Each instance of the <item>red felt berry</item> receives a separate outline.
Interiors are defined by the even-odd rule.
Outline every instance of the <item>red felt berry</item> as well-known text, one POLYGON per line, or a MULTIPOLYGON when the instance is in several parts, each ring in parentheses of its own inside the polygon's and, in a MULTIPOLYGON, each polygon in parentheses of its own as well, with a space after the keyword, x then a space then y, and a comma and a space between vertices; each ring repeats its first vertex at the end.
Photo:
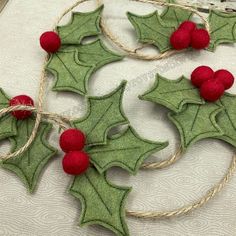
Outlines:
POLYGON ((206 81, 210 79, 213 79, 214 75, 214 72, 210 67, 206 66, 200 66, 198 67, 192 72, 191 77, 191 81, 193 85, 197 87, 201 87, 202 84, 206 81))
POLYGON ((224 93, 224 87, 222 83, 218 82, 214 79, 210 80, 209 80, 205 82, 204 82, 200 89, 200 93, 201 97, 205 99, 206 101, 213 102, 218 100, 224 93))
MULTIPOLYGON (((15 97, 14 97, 9 101, 9 105, 12 106, 23 105, 30 106, 34 106, 34 101, 29 96, 25 95, 20 95, 15 97)), ((31 116, 32 112, 31 111, 21 110, 16 110, 18 111, 14 111, 11 113, 16 119, 21 120, 25 119, 31 116)))
POLYGON ((214 75, 214 77, 215 79, 223 84, 226 90, 232 87, 234 83, 234 77, 229 71, 222 69, 217 71, 216 71, 214 75))
POLYGON ((89 157, 86 153, 79 151, 74 151, 67 153, 64 157, 62 163, 63 168, 66 173, 72 175, 79 175, 83 173, 88 169, 89 165, 89 157))
POLYGON ((187 32, 191 32, 196 29, 196 24, 194 22, 190 21, 185 21, 181 23, 179 27, 179 29, 183 29, 189 31, 187 32))
POLYGON ((209 46, 210 40, 210 36, 207 30, 203 29, 196 29, 191 32, 191 44, 192 48, 197 49, 203 49, 209 46))
POLYGON ((173 48, 177 50, 181 50, 189 47, 191 41, 191 37, 189 31, 183 29, 179 29, 172 33, 172 34, 170 38, 170 42, 173 48))
POLYGON ((85 145, 85 140, 86 140, 85 136, 83 132, 77 129, 68 129, 61 134, 60 139, 60 146, 63 151, 67 153, 67 152, 74 151, 79 151, 83 149, 85 145))
POLYGON ((49 53, 53 53, 59 50, 59 49, 61 45, 61 40, 58 34, 52 31, 48 31, 48 32, 43 33, 40 38, 40 44, 43 49, 47 52, 49 53))

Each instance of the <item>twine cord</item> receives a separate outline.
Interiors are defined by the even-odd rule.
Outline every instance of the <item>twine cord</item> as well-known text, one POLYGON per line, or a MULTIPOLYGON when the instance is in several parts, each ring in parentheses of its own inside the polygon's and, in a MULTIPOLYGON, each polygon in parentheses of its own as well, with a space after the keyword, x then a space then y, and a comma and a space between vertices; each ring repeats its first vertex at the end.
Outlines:
POLYGON ((170 166, 175 163, 183 157, 183 152, 182 147, 180 147, 175 151, 176 152, 172 155, 166 160, 159 162, 145 163, 140 167, 145 170, 146 169, 152 170, 157 169, 161 169, 166 168, 170 166))
MULTIPOLYGON (((4 156, 0 156, 0 159, 5 160, 14 157, 16 157, 26 151, 32 143, 36 137, 39 126, 42 119, 50 120, 58 124, 62 129, 66 129, 71 126, 71 122, 74 118, 62 116, 58 114, 43 111, 43 103, 44 93, 46 81, 46 74, 45 67, 49 59, 48 55, 45 57, 43 68, 41 74, 39 87, 38 102, 37 107, 26 106, 20 105, 7 107, 0 110, 0 117, 10 112, 18 110, 25 110, 34 112, 36 114, 35 123, 33 130, 27 142, 20 149, 13 153, 10 153, 4 156)), ((132 217, 152 219, 159 218, 167 218, 181 215, 186 214, 190 212, 195 209, 199 208, 204 205, 213 198, 214 198, 216 194, 220 192, 227 183, 232 176, 236 168, 236 155, 234 155, 230 166, 224 178, 205 195, 198 201, 192 204, 173 211, 163 212, 153 212, 149 211, 145 212, 127 211, 127 215, 132 217)), ((116 38, 106 27, 103 20, 101 26, 104 33, 114 44, 120 47, 123 51, 127 52, 129 56, 145 60, 154 60, 162 59, 168 57, 177 52, 172 50, 154 57, 149 57, 146 55, 141 55, 138 51, 142 48, 132 49, 127 48, 124 44, 120 42, 116 38)), ((161 162, 156 163, 147 163, 142 165, 142 169, 158 169, 167 167, 171 165, 180 159, 183 155, 183 150, 179 147, 176 152, 166 160, 161 162)), ((201 17, 204 22, 207 29, 209 30, 209 26, 207 21, 198 13, 199 12, 191 7, 151 0, 133 0, 136 1, 148 3, 157 4, 161 6, 169 6, 178 7, 183 9, 187 9, 193 12, 201 17)), ((82 3, 89 0, 79 0, 72 6, 64 11, 55 24, 54 29, 55 30, 57 25, 66 14, 82 3)), ((96 0, 98 4, 101 4, 101 0, 96 0)))
POLYGON ((126 215, 133 217, 147 219, 162 219, 176 217, 192 212, 192 211, 201 207, 207 203, 212 199, 220 192, 222 191, 222 190, 229 181, 230 179, 233 175, 236 169, 236 155, 234 155, 231 162, 230 166, 227 172, 223 178, 222 178, 218 184, 217 184, 209 191, 202 197, 197 201, 192 204, 183 207, 172 211, 160 212, 146 211, 148 212, 130 211, 126 211, 126 215))

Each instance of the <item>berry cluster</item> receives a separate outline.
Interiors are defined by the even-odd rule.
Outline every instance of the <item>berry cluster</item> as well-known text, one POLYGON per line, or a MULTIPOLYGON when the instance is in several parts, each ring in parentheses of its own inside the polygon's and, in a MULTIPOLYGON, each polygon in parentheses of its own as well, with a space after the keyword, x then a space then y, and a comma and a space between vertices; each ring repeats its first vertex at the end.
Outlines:
POLYGON ((81 150, 84 148, 86 140, 84 133, 77 129, 68 129, 61 134, 60 139, 60 146, 62 150, 66 153, 63 159, 62 164, 64 170, 67 174, 74 175, 79 175, 85 172, 88 168, 90 163, 89 158, 89 156, 84 152, 81 150))
POLYGON ((191 21, 183 21, 185 22, 181 23, 177 30, 173 32, 170 38, 170 42, 173 48, 177 50, 180 50, 185 49, 191 46, 193 48, 198 50, 203 49, 208 47, 210 42, 210 37, 208 31, 204 29, 198 29, 195 23, 191 21))
MULTIPOLYGON (((62 163, 64 171, 68 174, 75 175, 79 175, 85 172, 88 168, 90 164, 89 157, 86 153, 82 151, 85 145, 86 139, 84 133, 77 129, 69 129, 65 131, 64 131, 60 137, 60 146, 62 150, 66 153, 63 159, 62 163)), ((29 96, 25 95, 18 95, 20 96, 13 97, 9 102, 9 106, 25 105, 26 106, 34 106, 34 101, 29 96)), ((32 114, 32 112, 31 111, 23 110, 17 110, 10 113, 18 120, 21 120, 29 118, 32 114)))
POLYGON ((217 100, 224 94, 225 90, 226 90, 232 87, 234 82, 234 77, 229 71, 222 69, 215 72, 209 67, 207 66, 201 66, 197 68, 192 72, 191 76, 191 80, 192 84, 200 89, 200 93, 201 97, 205 99, 206 101, 213 102, 217 100))

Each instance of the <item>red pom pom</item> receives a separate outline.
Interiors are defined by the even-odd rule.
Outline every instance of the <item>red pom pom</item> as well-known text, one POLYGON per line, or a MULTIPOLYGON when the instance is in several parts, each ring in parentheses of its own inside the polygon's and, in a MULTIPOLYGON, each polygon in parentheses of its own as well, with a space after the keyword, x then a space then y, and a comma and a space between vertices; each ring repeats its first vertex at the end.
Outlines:
POLYGON ((60 146, 63 151, 67 153, 67 152, 74 151, 79 151, 83 149, 85 145, 85 141, 86 139, 84 133, 77 129, 68 129, 61 134, 60 139, 60 146))
POLYGON ((191 77, 191 81, 193 85, 197 87, 201 87, 202 84, 206 81, 210 79, 213 79, 214 75, 214 72, 210 67, 206 66, 200 66, 198 67, 192 72, 191 77))
POLYGON ((89 157, 86 153, 79 151, 74 151, 67 153, 64 157, 62 163, 64 171, 68 174, 73 175, 79 175, 83 173, 88 169, 89 165, 89 157))
POLYGON ((172 34, 170 38, 170 42, 173 48, 177 50, 181 50, 189 47, 191 41, 191 37, 189 32, 187 30, 179 29, 172 33, 172 34))
POLYGON ((222 69, 217 71, 216 71, 214 75, 214 77, 217 81, 222 83, 224 86, 226 90, 232 87, 234 83, 234 77, 229 71, 222 69))
MULTIPOLYGON (((9 101, 9 105, 12 106, 23 105, 30 106, 34 106, 34 101, 29 96, 25 95, 20 95, 15 97, 14 97, 9 101)), ((25 119, 31 116, 32 112, 31 111, 21 110, 16 110, 18 111, 14 111, 11 113, 16 119, 21 120, 25 119)))
POLYGON ((194 22, 190 21, 185 21, 181 23, 179 27, 179 29, 188 30, 186 31, 191 32, 196 29, 196 24, 194 22))
POLYGON ((197 49, 203 49, 209 46, 210 40, 210 36, 207 30, 203 29, 194 29, 196 30, 192 31, 191 36, 191 44, 192 48, 197 49))
POLYGON ((200 93, 201 97, 205 99, 206 101, 213 102, 218 100, 224 93, 224 88, 223 84, 218 82, 214 79, 204 82, 202 86, 201 85, 200 93))
POLYGON ((40 38, 40 44, 43 49, 47 52, 49 53, 53 53, 57 51, 58 51, 61 46, 61 40, 58 34, 52 31, 50 31, 42 34, 40 38))

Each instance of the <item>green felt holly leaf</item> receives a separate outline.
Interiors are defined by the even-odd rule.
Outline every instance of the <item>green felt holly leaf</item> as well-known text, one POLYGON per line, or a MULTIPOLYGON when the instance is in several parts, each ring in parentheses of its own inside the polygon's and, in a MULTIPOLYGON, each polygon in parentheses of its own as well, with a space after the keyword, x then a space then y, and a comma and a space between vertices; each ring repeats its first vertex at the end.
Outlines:
POLYGON ((211 42, 209 48, 210 51, 214 51, 217 45, 224 43, 235 43, 236 41, 236 14, 234 13, 224 13, 219 11, 213 10, 211 10, 208 19, 210 27, 210 32, 211 42))
POLYGON ((191 84, 190 80, 186 78, 183 76, 176 80, 169 80, 163 77, 158 74, 154 85, 151 89, 144 94, 145 95, 140 96, 140 99, 149 101, 160 104, 167 107, 168 108, 176 113, 181 111, 182 110, 184 105, 188 103, 199 104, 204 104, 204 100, 200 97, 198 89, 191 84))
MULTIPOLYGON (((7 138, 11 136, 13 136, 17 134, 16 124, 16 120, 11 114, 7 114, 1 117, 0 118, 0 140, 7 138)), ((9 106, 9 98, 0 87, 0 110, 9 106)))
POLYGON ((117 166, 127 170, 128 171, 133 174, 136 174, 144 160, 152 154, 157 152, 164 148, 169 144, 166 142, 162 143, 158 142, 154 142, 143 139, 130 127, 123 133, 116 135, 108 139, 107 145, 95 146, 88 150, 89 155, 91 161, 99 172, 102 173, 108 169, 112 167, 117 166))
POLYGON ((159 48, 160 52, 164 52, 170 49, 171 48, 170 41, 170 37, 173 32, 176 28, 172 26, 168 24, 167 24, 162 20, 157 11, 156 11, 152 13, 147 15, 142 16, 133 14, 134 13, 128 13, 128 18, 134 27, 137 34, 140 42, 145 43, 149 43, 154 45, 159 48))
POLYGON ((224 108, 215 103, 207 103, 203 105, 191 104, 187 104, 181 112, 176 114, 172 113, 168 114, 170 119, 176 126, 179 131, 181 138, 181 143, 183 148, 185 149, 192 144, 202 139, 209 138, 213 138, 218 137, 223 135, 223 132, 219 126, 216 122, 216 117, 224 108))
MULTIPOLYGON (((159 16, 158 12, 156 11, 150 14, 141 16, 140 15, 136 15, 132 13, 128 13, 128 17, 130 21, 134 27, 137 34, 140 42, 145 43, 149 43, 154 45, 159 48, 160 52, 164 52, 171 49, 170 40, 171 35, 178 27, 183 21, 189 20, 193 16, 192 12, 187 10, 169 6, 171 7, 166 7, 162 14, 159 16)), ((166 1, 172 3, 177 3, 173 0, 166 1)))
POLYGON ((94 66, 93 66, 80 62, 78 58, 78 50, 61 50, 53 54, 52 54, 46 67, 46 70, 51 72, 56 78, 56 81, 53 88, 54 91, 69 91, 84 95, 87 93, 87 86, 88 80, 91 76, 94 70, 94 66))
POLYGON ((71 48, 76 48, 78 52, 78 60, 88 65, 94 65, 96 70, 109 63, 115 62, 123 59, 123 56, 121 56, 113 52, 106 47, 100 39, 99 39, 95 41, 87 44, 81 45, 75 45, 66 47, 65 50, 67 50, 71 48))
POLYGON ((130 188, 121 187, 111 184, 106 178, 105 174, 99 174, 94 168, 90 168, 86 173, 82 175, 75 178, 70 190, 70 193, 81 201, 82 207, 82 215, 80 221, 80 226, 97 224, 102 226, 113 231, 116 235, 123 236, 128 236, 129 234, 127 226, 125 222, 125 201, 129 192, 130 192, 130 188))
POLYGON ((74 126, 79 129, 80 129, 86 134, 87 144, 88 145, 105 144, 107 139, 107 133, 111 128, 119 125, 129 123, 124 113, 122 106, 123 93, 125 88, 126 82, 123 82, 119 87, 109 94, 104 96, 98 97, 89 97, 88 100, 89 105, 87 113, 84 118, 73 121, 74 126))
MULTIPOLYGON (((47 136, 50 131, 52 127, 49 123, 43 122, 40 125, 37 135, 35 139, 29 148, 22 154, 13 158, 6 160, 1 163, 2 167, 9 170, 13 172, 25 183, 31 193, 34 191, 40 175, 44 167, 48 162, 57 152, 54 148, 50 146, 46 140, 47 136)), ((17 136, 10 138, 12 146, 12 152, 16 151, 23 146, 24 146, 32 132, 35 122, 35 120, 31 118, 24 120, 19 120, 17 123, 17 128, 18 132, 17 136)))
MULTIPOLYGON (((183 22, 187 20, 190 20, 193 14, 191 11, 184 9, 176 7, 173 7, 169 6, 171 7, 166 7, 162 14, 161 15, 161 19, 166 23, 170 25, 175 27, 176 28, 183 22)), ((176 4, 176 2, 172 0, 166 1, 170 3, 176 4)))
POLYGON ((98 7, 95 11, 83 13, 81 12, 75 12, 72 14, 72 18, 70 23, 66 25, 57 27, 57 31, 60 36, 63 45, 64 44, 80 44, 82 40, 84 37, 93 36, 100 34, 101 32, 99 25, 102 11, 103 10, 103 6, 98 7))
POLYGON ((226 94, 220 99, 219 104, 222 105, 224 107, 224 111, 221 112, 217 117, 217 123, 223 131, 224 132, 223 136, 220 136, 219 138, 231 144, 235 147, 236 147, 236 101, 236 95, 226 94))

